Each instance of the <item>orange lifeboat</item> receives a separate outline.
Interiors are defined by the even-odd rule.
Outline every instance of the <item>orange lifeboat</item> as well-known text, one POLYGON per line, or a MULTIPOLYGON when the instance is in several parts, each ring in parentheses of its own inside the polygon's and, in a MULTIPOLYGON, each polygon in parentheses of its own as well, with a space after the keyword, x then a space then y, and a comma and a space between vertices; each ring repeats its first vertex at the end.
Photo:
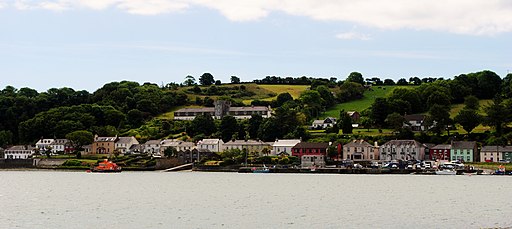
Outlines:
POLYGON ((117 165, 117 164, 107 160, 108 159, 104 159, 104 161, 99 163, 99 165, 94 167, 92 170, 92 172, 107 172, 105 173, 112 172, 121 172, 121 167, 117 165))

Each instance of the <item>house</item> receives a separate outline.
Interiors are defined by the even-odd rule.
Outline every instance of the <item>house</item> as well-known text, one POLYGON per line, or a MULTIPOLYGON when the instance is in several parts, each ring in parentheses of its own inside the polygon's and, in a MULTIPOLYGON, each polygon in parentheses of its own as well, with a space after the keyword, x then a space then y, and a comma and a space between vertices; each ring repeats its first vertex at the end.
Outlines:
POLYGON ((115 147, 115 142, 116 142, 118 138, 117 136, 113 137, 100 137, 97 135, 95 135, 94 140, 92 144, 91 153, 94 154, 109 154, 113 153, 116 148, 115 147))
POLYGON ((262 141, 256 140, 233 140, 225 143, 224 144, 224 150, 237 149, 248 152, 249 153, 256 153, 261 155, 270 153, 272 148, 270 144, 262 141))
POLYGON ((404 116, 405 120, 403 127, 408 127, 413 131, 425 131, 429 129, 426 125, 425 121, 426 119, 426 115, 418 114, 415 114, 411 115, 406 115, 404 116))
POLYGON ((142 145, 142 152, 145 154, 155 155, 156 154, 160 154, 160 146, 161 140, 150 140, 143 144, 142 145))
POLYGON ((303 155, 301 158, 301 168, 312 168, 325 167, 325 155, 303 155))
POLYGON ((353 140, 343 146, 343 153, 344 157, 342 157, 346 160, 355 160, 353 161, 362 160, 375 160, 376 158, 374 154, 374 146, 363 140, 353 140))
POLYGON ((507 161, 512 161, 512 146, 485 146, 481 148, 480 153, 480 162, 499 162, 500 160, 507 161))
POLYGON ((86 154, 91 154, 92 150, 92 144, 88 144, 90 145, 86 145, 82 146, 83 150, 83 153, 86 154))
POLYGON ((54 139, 53 143, 50 144, 51 149, 52 153, 70 153, 74 151, 74 149, 71 144, 71 142, 67 139, 54 139))
POLYGON ((476 141, 453 141, 451 144, 451 151, 450 149, 451 160, 453 161, 457 160, 465 162, 473 162, 478 161, 476 157, 478 157, 481 155, 477 155, 477 145, 476 141))
POLYGON ((219 139, 202 139, 204 140, 200 140, 197 144, 197 146, 199 150, 207 150, 211 152, 222 152, 223 150, 224 144, 223 140, 219 139))
POLYGON ((449 161, 451 157, 451 145, 445 144, 439 144, 429 149, 429 159, 432 160, 449 161))
POLYGON ((348 111, 347 113, 351 118, 353 123, 357 123, 360 119, 360 113, 356 111, 348 111))
POLYGON ((424 160, 425 150, 426 146, 422 144, 415 140, 391 140, 380 146, 379 150, 380 156, 380 160, 384 160, 388 161, 395 160, 424 160))
POLYGON ((4 151, 4 158, 7 159, 27 159, 31 157, 35 152, 35 148, 31 146, 27 145, 16 145, 18 146, 13 146, 4 151))
POLYGON ((271 113, 272 111, 270 107, 261 106, 241 107, 231 107, 231 103, 229 101, 225 101, 219 100, 214 103, 215 107, 197 108, 186 108, 180 109, 174 112, 174 120, 193 120, 196 116, 201 115, 209 115, 216 119, 221 119, 225 116, 232 116, 238 119, 250 119, 252 115, 259 115, 265 118, 271 117, 271 113))
POLYGON ((160 142, 160 155, 164 155, 164 152, 167 148, 172 147, 178 151, 178 152, 190 150, 194 149, 196 147, 194 143, 192 142, 187 142, 179 140, 173 139, 166 139, 160 142))
POLYGON ((124 154, 130 152, 130 148, 134 145, 138 145, 139 143, 135 137, 131 136, 132 137, 118 137, 117 141, 115 141, 115 150, 116 150, 120 153, 124 154))
POLYGON ((142 145, 140 144, 133 144, 128 151, 129 153, 136 154, 140 154, 142 151, 142 145))
POLYGON ((39 152, 44 152, 48 150, 51 150, 51 144, 56 140, 54 139, 46 139, 42 138, 38 140, 35 145, 36 145, 37 150, 41 151, 39 152))
POLYGON ((292 156, 297 156, 295 157, 301 158, 305 155, 321 155, 326 156, 329 145, 328 143, 317 143, 305 142, 301 142, 292 147, 292 156))
POLYGON ((337 118, 329 117, 323 120, 314 120, 311 127, 313 129, 324 129, 330 127, 332 127, 337 124, 336 119, 337 118))
POLYGON ((275 139, 277 140, 273 143, 272 148, 271 154, 274 155, 281 155, 286 154, 291 155, 292 153, 292 148, 296 145, 302 141, 299 139, 287 139, 283 140, 275 139))

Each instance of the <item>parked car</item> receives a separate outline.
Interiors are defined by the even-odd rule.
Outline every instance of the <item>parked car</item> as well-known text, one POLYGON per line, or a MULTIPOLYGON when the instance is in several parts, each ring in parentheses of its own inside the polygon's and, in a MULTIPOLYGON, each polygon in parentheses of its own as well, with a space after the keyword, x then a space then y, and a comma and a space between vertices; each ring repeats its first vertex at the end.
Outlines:
POLYGON ((506 160, 502 159, 503 160, 499 160, 499 163, 510 163, 510 160, 506 160))

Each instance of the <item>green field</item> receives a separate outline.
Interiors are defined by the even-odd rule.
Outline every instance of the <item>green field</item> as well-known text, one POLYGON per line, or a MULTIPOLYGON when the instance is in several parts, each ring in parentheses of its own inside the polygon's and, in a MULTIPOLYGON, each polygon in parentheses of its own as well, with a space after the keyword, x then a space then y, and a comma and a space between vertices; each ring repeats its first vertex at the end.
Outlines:
POLYGON ((339 117, 339 112, 342 108, 346 111, 356 111, 361 112, 368 108, 372 105, 376 98, 387 97, 393 90, 400 86, 374 86, 372 91, 366 91, 363 98, 361 99, 348 102, 339 104, 329 109, 321 115, 320 119, 328 117, 339 117))
MULTIPOLYGON (((306 85, 257 85, 258 88, 263 90, 272 92, 276 96, 269 96, 265 98, 256 98, 258 99, 266 101, 271 101, 276 99, 279 94, 288 92, 294 99, 297 99, 303 91, 304 91, 310 86, 306 85)), ((245 99, 243 104, 250 104, 253 99, 245 99)))

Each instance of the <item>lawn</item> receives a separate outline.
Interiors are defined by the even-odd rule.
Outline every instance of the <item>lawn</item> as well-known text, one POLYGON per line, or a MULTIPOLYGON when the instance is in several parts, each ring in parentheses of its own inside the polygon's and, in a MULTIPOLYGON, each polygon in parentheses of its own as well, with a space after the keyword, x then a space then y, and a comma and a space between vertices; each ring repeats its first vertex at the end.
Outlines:
MULTIPOLYGON (((453 104, 450 111, 450 117, 453 118, 457 115, 459 111, 463 109, 464 105, 465 104, 453 104)), ((488 105, 493 101, 491 100, 479 100, 480 107, 479 112, 482 116, 483 115, 486 113, 483 111, 483 107, 488 105)))
POLYGON ((342 108, 346 111, 356 111, 361 112, 371 106, 377 97, 378 98, 387 97, 393 90, 400 86, 374 86, 372 91, 366 91, 362 99, 352 101, 339 104, 329 109, 321 115, 320 119, 328 117, 339 117, 339 112, 342 108))

